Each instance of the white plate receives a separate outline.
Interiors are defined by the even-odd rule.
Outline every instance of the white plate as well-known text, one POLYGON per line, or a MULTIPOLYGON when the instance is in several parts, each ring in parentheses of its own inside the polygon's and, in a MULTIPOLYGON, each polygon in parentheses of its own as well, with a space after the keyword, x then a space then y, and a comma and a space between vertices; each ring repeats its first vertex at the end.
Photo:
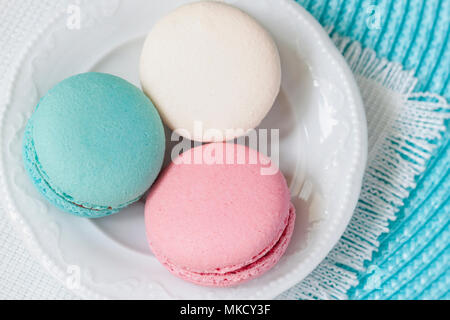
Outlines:
POLYGON ((294 235, 286 254, 272 270, 259 278, 232 288, 206 288, 185 282, 173 276, 157 262, 146 246, 142 202, 133 205, 118 214, 98 220, 83 219, 63 213, 46 202, 34 188, 22 165, 21 142, 24 127, 38 100, 53 85, 72 74, 89 71, 102 71, 120 76, 138 85, 138 57, 145 36, 157 19, 186 1, 172 0, 160 1, 117 0, 86 2, 81 7, 82 18, 80 31, 67 28, 67 15, 62 15, 43 32, 30 47, 13 81, 10 104, 1 113, 1 157, 0 192, 5 195, 5 207, 31 251, 54 276, 83 298, 138 298, 239 299, 272 298, 299 282, 313 270, 338 241, 351 217, 358 198, 366 159, 366 124, 362 103, 352 75, 342 57, 318 23, 300 6, 289 0, 248 0, 226 1, 244 10, 261 22, 273 35, 280 51, 283 75, 281 92, 272 110, 260 127, 280 129, 280 166, 288 181, 299 217, 294 235), (302 236, 301 223, 308 214, 310 226, 306 236, 302 236), (301 200, 300 195, 309 195, 308 201, 301 200))

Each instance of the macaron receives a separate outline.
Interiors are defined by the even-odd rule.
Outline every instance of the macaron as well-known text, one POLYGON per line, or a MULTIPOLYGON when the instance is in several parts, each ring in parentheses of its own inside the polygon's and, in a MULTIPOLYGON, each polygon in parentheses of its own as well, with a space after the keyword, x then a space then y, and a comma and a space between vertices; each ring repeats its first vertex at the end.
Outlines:
POLYGON ((165 124, 186 138, 204 142, 229 140, 241 135, 258 126, 271 108, 280 90, 281 76, 280 58, 276 44, 269 33, 253 18, 239 9, 224 3, 211 1, 202 1, 180 6, 157 22, 147 36, 140 58, 140 77, 143 90, 155 104, 165 124), (214 134, 206 134, 210 130, 214 130, 214 134))
POLYGON ((221 287, 233 286, 262 275, 277 263, 286 250, 294 229, 295 209, 290 200, 290 195, 285 179, 279 170, 275 170, 270 174, 265 174, 263 168, 274 165, 269 159, 257 151, 238 144, 212 143, 199 146, 184 152, 163 171, 147 196, 145 208, 146 231, 150 248, 158 260, 172 273, 182 279, 199 285, 221 287))
POLYGON ((157 111, 150 100, 135 86, 123 79, 107 74, 90 72, 76 75, 66 79, 57 84, 41 98, 26 126, 23 143, 23 158, 26 170, 35 186, 49 202, 62 210, 78 216, 93 218, 102 217, 116 212, 139 199, 153 183, 161 169, 165 147, 165 137, 162 123, 157 111))

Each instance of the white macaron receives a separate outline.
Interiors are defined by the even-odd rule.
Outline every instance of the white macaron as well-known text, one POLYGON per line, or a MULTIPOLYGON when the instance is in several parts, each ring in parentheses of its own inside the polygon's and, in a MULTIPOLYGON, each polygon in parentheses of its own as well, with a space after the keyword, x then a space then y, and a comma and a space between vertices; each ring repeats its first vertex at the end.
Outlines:
POLYGON ((140 61, 140 78, 143 89, 156 106, 165 124, 173 130, 190 139, 204 142, 229 140, 241 135, 258 126, 272 106, 280 90, 281 76, 280 57, 275 43, 269 33, 253 18, 239 9, 223 3, 210 1, 202 1, 181 6, 158 21, 148 35, 143 48, 140 61))

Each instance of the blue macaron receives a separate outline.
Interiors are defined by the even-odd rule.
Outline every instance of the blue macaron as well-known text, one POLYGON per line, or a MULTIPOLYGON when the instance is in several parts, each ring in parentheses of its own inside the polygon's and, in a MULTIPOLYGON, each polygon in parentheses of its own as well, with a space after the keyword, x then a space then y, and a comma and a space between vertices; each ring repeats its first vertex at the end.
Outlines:
POLYGON ((139 199, 154 182, 162 166, 165 148, 165 138, 163 126, 158 113, 152 103, 137 87, 118 77, 107 74, 90 72, 73 76, 62 81, 52 88, 39 102, 26 127, 23 143, 23 155, 25 167, 37 189, 54 205, 65 211, 79 216, 92 218, 101 217, 114 213, 139 199))

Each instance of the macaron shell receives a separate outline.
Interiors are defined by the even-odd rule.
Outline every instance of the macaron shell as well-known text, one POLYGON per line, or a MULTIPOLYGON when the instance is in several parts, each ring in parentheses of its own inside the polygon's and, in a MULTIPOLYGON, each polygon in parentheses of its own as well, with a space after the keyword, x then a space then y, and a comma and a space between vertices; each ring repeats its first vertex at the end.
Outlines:
POLYGON ((257 126, 270 110, 279 91, 281 80, 281 68, 278 50, 271 36, 256 20, 237 8, 226 4, 212 1, 202 1, 181 6, 158 21, 148 35, 141 55, 140 66, 140 76, 143 89, 156 105, 166 125, 173 129, 185 129, 179 133, 185 135, 186 130, 190 135, 186 138, 202 141, 218 141, 227 140, 235 136, 230 136, 226 139, 215 137, 196 137, 194 127, 196 122, 202 126, 204 130, 213 129, 220 132, 224 138, 227 129, 240 129, 244 132, 257 126))
POLYGON ((226 287, 237 285, 262 275, 276 265, 284 254, 289 244, 293 233, 295 222, 295 208, 291 203, 288 223, 279 240, 264 256, 250 264, 235 271, 222 274, 218 273, 197 273, 188 271, 181 269, 174 265, 166 264, 165 265, 168 270, 175 275, 186 281, 205 286, 226 287))
POLYGON ((30 120, 25 129, 23 145, 23 154, 24 166, 33 183, 37 189, 51 204, 64 211, 81 217, 98 218, 106 216, 118 212, 120 208, 106 208, 99 210, 93 210, 90 208, 84 208, 69 201, 54 191, 48 183, 42 178, 41 174, 37 168, 34 157, 35 156, 31 131, 32 123, 30 120))
MULTIPOLYGON (((231 145, 235 151, 234 163, 214 165, 204 164, 171 164, 161 175, 148 195, 145 209, 147 232, 149 243, 154 253, 162 263, 176 265, 179 269, 200 273, 225 273, 237 270, 259 259, 273 247, 285 229, 289 216, 290 196, 285 179, 279 171, 272 175, 262 175, 261 170, 270 160, 256 151, 240 145, 231 145), (246 159, 257 156, 259 160, 254 164, 239 164, 235 162, 238 154, 246 154, 246 159)), ((177 161, 192 158, 197 150, 205 151, 206 146, 215 146, 222 149, 228 144, 216 143, 202 146, 189 150, 182 154, 177 161)))
POLYGON ((156 110, 149 99, 137 88, 123 79, 111 75, 98 73, 85 73, 65 79, 50 90, 41 100, 32 117, 32 137, 36 155, 35 161, 43 177, 57 194, 78 205, 95 209, 108 207, 116 209, 138 199, 150 186, 158 174, 162 164, 165 146, 165 138, 162 123, 156 110))

